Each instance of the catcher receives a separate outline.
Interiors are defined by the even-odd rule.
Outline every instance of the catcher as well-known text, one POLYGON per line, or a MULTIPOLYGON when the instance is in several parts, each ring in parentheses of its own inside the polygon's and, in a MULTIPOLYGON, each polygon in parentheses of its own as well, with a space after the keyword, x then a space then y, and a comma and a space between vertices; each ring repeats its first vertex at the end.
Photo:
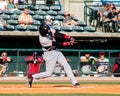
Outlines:
POLYGON ((66 59, 62 53, 61 51, 56 48, 59 45, 63 46, 67 46, 74 45, 75 43, 75 39, 67 35, 60 33, 56 32, 56 30, 52 29, 51 31, 51 28, 46 24, 44 23, 40 25, 39 30, 39 41, 42 47, 43 51, 43 57, 45 61, 46 67, 46 71, 44 72, 39 73, 32 75, 27 76, 27 79, 28 87, 32 87, 32 83, 33 79, 39 79, 46 78, 51 76, 54 70, 55 66, 57 62, 63 66, 65 71, 67 75, 70 79, 72 81, 73 87, 79 87, 79 83, 78 82, 73 74, 72 70, 70 66, 66 60, 66 59), (65 40, 62 42, 57 41, 57 39, 61 40, 65 40))
POLYGON ((4 76, 2 77, 7 76, 8 66, 9 63, 13 61, 12 60, 10 57, 7 57, 7 53, 5 52, 4 51, 1 55, 0 60, 0 69, 1 67, 0 71, 0 75, 1 77, 4 76))

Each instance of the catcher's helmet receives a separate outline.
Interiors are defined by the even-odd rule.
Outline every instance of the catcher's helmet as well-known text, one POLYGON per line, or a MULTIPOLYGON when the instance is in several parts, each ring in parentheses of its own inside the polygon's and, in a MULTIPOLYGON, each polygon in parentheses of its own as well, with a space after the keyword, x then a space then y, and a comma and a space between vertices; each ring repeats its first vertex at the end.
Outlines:
POLYGON ((40 35, 44 37, 44 35, 45 37, 50 30, 50 27, 45 23, 44 23, 40 25, 39 30, 40 35))

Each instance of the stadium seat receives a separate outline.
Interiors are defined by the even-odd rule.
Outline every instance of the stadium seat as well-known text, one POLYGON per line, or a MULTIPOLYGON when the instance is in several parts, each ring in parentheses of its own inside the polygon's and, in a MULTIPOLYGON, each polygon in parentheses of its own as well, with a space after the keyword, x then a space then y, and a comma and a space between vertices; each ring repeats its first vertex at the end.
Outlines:
POLYGON ((0 17, 1 17, 5 20, 9 20, 10 19, 10 15, 4 14, 0 15, 0 17))
POLYGON ((58 11, 58 15, 60 15, 64 16, 64 11, 58 11))
POLYGON ((27 30, 30 31, 38 31, 38 27, 34 25, 29 25, 28 27, 27 25, 27 30))
POLYGON ((9 25, 9 24, 6 26, 6 30, 9 31, 14 31, 15 29, 14 25, 9 25))
POLYGON ((31 8, 29 9, 35 11, 39 10, 39 6, 37 5, 32 5, 28 8, 31 8))
POLYGON ((29 14, 32 15, 36 14, 35 13, 34 11, 30 10, 29 9, 29 14))
POLYGON ((35 10, 35 14, 40 15, 46 15, 46 12, 41 10, 37 10, 36 12, 35 10))
POLYGON ((74 31, 79 32, 83 32, 84 30, 84 28, 80 26, 74 26, 73 29, 74 31))
POLYGON ((33 19, 35 20, 39 20, 40 21, 44 19, 44 17, 39 15, 33 15, 33 19))
POLYGON ((21 10, 17 10, 13 12, 15 13, 13 14, 19 15, 23 12, 21 10))
POLYGON ((70 32, 73 31, 73 28, 68 26, 62 26, 61 28, 61 32, 62 31, 70 32))
POLYGON ((58 15, 56 17, 55 15, 55 20, 63 21, 64 20, 64 16, 58 15))
POLYGON ((57 26, 59 27, 55 26, 50 26, 57 31, 61 31, 61 27, 57 26))
POLYGON ((57 12, 55 11, 49 10, 51 11, 47 11, 48 16, 49 15, 56 16, 57 14, 57 12))
POLYGON ((39 26, 41 24, 40 21, 36 20, 34 20, 33 23, 33 25, 35 25, 39 26))
POLYGON ((89 26, 85 26, 84 29, 84 31, 89 32, 96 32, 96 31, 95 27, 89 26))
POLYGON ((60 6, 56 6, 52 5, 54 6, 50 6, 50 10, 56 11, 60 11, 61 10, 60 6))
POLYGON ((10 19, 12 20, 7 20, 7 24, 13 25, 17 25, 18 24, 18 20, 16 20, 10 19))
POLYGON ((73 20, 78 21, 80 20, 78 18, 74 16, 73 19, 73 20))
POLYGON ((49 7, 44 5, 43 5, 39 7, 41 8, 40 9, 44 11, 49 11, 49 7))
POLYGON ((21 31, 26 31, 28 29, 24 26, 20 25, 16 25, 15 28, 16 30, 21 31))
POLYGON ((11 19, 16 20, 18 20, 19 16, 20 15, 13 14, 15 15, 11 15, 11 19))
POLYGON ((29 7, 26 5, 20 4, 22 5, 18 4, 18 9, 20 10, 24 10, 25 7, 29 7))
POLYGON ((3 10, 3 13, 9 15, 15 14, 14 13, 14 12, 9 10, 3 10))
POLYGON ((83 21, 78 20, 77 22, 79 26, 83 26, 83 27, 88 25, 83 21))

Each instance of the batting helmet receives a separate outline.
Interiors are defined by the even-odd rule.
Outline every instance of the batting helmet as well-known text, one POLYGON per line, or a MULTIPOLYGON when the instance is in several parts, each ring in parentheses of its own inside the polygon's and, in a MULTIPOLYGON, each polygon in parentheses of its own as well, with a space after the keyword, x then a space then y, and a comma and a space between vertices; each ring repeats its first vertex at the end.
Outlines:
POLYGON ((45 37, 50 30, 50 28, 46 23, 42 23, 44 24, 41 24, 39 28, 39 32, 41 36, 45 37))

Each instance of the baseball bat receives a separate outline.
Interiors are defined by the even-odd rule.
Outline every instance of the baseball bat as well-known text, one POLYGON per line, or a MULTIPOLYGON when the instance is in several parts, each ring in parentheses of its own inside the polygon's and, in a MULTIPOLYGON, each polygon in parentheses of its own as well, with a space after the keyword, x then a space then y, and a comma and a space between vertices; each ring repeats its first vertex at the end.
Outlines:
POLYGON ((84 39, 79 39, 81 40, 74 40, 77 42, 85 42, 98 43, 106 43, 107 41, 107 39, 92 39, 88 40, 84 39))

